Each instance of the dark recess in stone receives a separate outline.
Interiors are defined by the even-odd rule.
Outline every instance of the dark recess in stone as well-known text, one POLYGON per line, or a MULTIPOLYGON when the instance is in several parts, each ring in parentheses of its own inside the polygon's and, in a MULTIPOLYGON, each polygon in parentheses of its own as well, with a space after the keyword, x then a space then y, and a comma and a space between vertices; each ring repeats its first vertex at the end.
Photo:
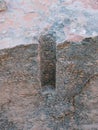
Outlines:
POLYGON ((56 42, 55 37, 51 34, 43 34, 45 35, 41 35, 39 39, 39 43, 40 43, 39 47, 40 63, 40 76, 41 84, 42 88, 44 85, 44 88, 48 86, 52 86, 50 87, 55 88, 56 76, 56 42))

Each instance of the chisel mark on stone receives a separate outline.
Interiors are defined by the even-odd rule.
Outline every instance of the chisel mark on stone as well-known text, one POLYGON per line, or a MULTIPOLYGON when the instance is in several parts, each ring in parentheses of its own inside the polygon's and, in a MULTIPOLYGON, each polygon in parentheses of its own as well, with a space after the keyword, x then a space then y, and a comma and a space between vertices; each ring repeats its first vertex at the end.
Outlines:
POLYGON ((46 89, 49 85, 49 89, 51 85, 51 88, 55 88, 56 72, 56 42, 55 37, 51 34, 43 34, 45 35, 41 35, 39 39, 39 43, 40 43, 39 47, 40 51, 40 74, 41 84, 42 88, 44 86, 46 89))

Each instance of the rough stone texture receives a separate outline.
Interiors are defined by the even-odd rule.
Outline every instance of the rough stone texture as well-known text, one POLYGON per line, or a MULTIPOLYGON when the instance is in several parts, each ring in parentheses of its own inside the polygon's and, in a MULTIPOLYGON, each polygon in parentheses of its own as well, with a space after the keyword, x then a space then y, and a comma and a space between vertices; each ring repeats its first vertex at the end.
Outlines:
POLYGON ((50 32, 56 32, 56 39, 57 43, 60 43, 66 40, 75 41, 79 41, 85 38, 85 37, 96 36, 98 35, 98 0, 5 0, 7 5, 7 11, 0 12, 0 49, 5 48, 10 48, 17 45, 24 44, 38 43, 39 34, 43 32, 44 30, 48 30, 50 32))
POLYGON ((39 77, 38 69, 39 71, 37 55, 38 53, 37 47, 38 49, 38 45, 34 44, 35 45, 21 46, 11 49, 4 50, 0 51, 0 130, 24 130, 29 130, 31 126, 32 128, 33 123, 32 122, 36 111, 38 111, 39 105, 40 105, 38 101, 41 101, 38 94, 40 89, 38 88, 40 87, 39 80, 38 75, 39 77))
MULTIPOLYGON (((98 63, 98 37, 94 37, 98 35, 98 0, 4 0, 6 1, 0 0, 0 130, 98 130, 98 63), (56 69, 56 82, 54 81, 56 85, 54 89, 49 85, 45 87, 41 87, 42 81, 46 84, 46 80, 44 78, 40 81, 40 70, 41 68, 40 63, 43 63, 38 54, 40 49, 39 43, 50 43, 52 36, 48 40, 46 35, 44 39, 41 36, 40 42, 38 41, 40 34, 44 34, 42 33, 47 32, 52 34, 55 36, 57 45, 56 58, 56 68, 54 64, 49 70, 49 74, 52 69, 53 71, 53 76, 56 69), (95 38, 84 38, 86 37, 93 37, 95 38), (10 48, 15 47, 11 49, 3 49, 6 48, 10 48), (22 44, 24 46, 16 46, 22 44), (5 12, 6 6, 7 4, 7 9, 5 12)), ((45 63, 43 68, 48 67, 47 63, 45 63)), ((49 53, 52 57, 54 55, 54 51, 53 54, 49 53)), ((52 77, 52 82, 55 78, 52 77)))
POLYGON ((0 12, 6 10, 7 6, 6 7, 6 2, 4 0, 0 0, 0 12))
POLYGON ((64 43, 58 46, 57 61, 57 74, 56 81, 57 92, 61 94, 64 98, 71 102, 71 100, 74 108, 74 110, 73 117, 75 122, 77 125, 79 130, 94 130, 94 129, 98 130, 98 86, 98 37, 94 37, 96 38, 88 38, 84 39, 81 43, 67 42, 64 43))
POLYGON ((80 42, 75 43, 73 42, 65 42, 57 46, 57 56, 56 71, 57 69, 56 76, 56 88, 51 90, 47 88, 44 92, 41 86, 39 76, 39 66, 38 45, 34 44, 25 46, 21 46, 11 49, 1 50, 0 53, 0 130, 98 130, 98 71, 98 37, 93 38, 87 38, 80 42))

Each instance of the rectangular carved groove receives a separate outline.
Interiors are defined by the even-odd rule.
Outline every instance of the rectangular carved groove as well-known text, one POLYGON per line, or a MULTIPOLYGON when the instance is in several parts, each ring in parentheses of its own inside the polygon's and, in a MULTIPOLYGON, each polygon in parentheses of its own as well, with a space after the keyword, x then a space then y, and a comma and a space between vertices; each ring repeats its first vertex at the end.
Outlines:
POLYGON ((40 49, 39 47, 40 51, 40 72, 41 86, 47 86, 45 87, 50 86, 55 87, 56 73, 56 43, 55 39, 52 34, 44 34, 46 35, 42 35, 39 40, 40 44, 40 49))

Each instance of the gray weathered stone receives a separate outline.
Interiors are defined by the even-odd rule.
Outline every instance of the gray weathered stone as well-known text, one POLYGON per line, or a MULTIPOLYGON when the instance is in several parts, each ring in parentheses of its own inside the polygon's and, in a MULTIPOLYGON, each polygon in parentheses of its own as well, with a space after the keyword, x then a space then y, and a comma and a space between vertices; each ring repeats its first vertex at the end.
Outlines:
POLYGON ((90 130, 94 129, 98 130, 98 97, 98 93, 97 89, 98 85, 98 37, 94 37, 96 38, 87 38, 82 41, 83 42, 77 43, 73 43, 75 42, 69 43, 71 42, 66 42, 60 45, 58 45, 57 56, 57 71, 56 76, 57 74, 56 81, 56 88, 58 93, 60 93, 60 95, 71 102, 71 100, 75 111, 74 112, 73 116, 75 123, 78 127, 79 130, 90 130))
POLYGON ((0 50, 0 130, 4 129, 5 130, 60 130, 98 130, 98 88, 97 90, 98 84, 98 36, 93 38, 87 38, 83 40, 83 41, 79 43, 65 42, 57 46, 56 57, 57 57, 56 68, 56 88, 52 90, 48 89, 44 93, 42 90, 41 83, 39 75, 39 68, 40 68, 39 64, 38 45, 34 44, 25 46, 20 46, 10 49, 0 50))

